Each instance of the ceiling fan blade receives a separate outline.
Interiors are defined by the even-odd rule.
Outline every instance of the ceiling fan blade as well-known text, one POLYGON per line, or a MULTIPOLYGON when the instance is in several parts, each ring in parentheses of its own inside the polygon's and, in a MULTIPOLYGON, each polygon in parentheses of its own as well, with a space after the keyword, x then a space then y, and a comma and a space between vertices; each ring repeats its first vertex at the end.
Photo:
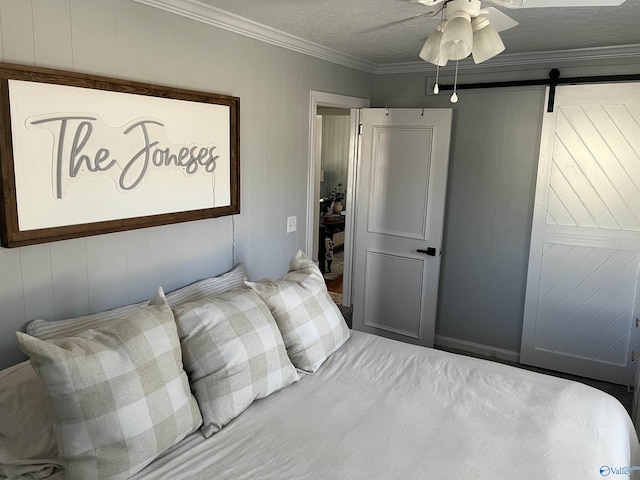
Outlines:
POLYGON ((411 3, 418 3, 427 6, 434 6, 444 2, 446 0, 405 0, 411 3))
POLYGON ((624 3, 626 0, 487 0, 498 6, 509 8, 536 8, 559 7, 590 7, 613 6, 618 6, 624 3))
POLYGON ((487 15, 492 26, 499 32, 507 30, 518 25, 519 23, 510 17, 499 10, 493 7, 484 8, 481 12, 486 11, 487 15))
POLYGON ((442 8, 437 8, 439 9, 429 11, 424 13, 415 15, 396 21, 370 28, 361 31, 361 33, 368 33, 377 31, 398 25, 412 21, 423 17, 427 18, 435 16, 442 8))

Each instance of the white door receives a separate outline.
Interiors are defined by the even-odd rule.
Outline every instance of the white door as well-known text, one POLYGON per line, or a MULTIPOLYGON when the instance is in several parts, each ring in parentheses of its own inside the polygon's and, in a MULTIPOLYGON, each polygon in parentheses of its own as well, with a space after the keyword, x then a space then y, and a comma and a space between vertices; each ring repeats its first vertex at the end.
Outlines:
POLYGON ((561 86, 556 91, 554 112, 544 114, 527 283, 520 362, 621 384, 633 384, 634 370, 632 350, 638 350, 640 247, 640 84, 561 86))
POLYGON ((403 341, 429 346, 433 345, 439 276, 452 113, 452 109, 362 109, 361 114, 362 130, 357 171, 357 177, 353 287, 353 329, 377 334, 403 341))

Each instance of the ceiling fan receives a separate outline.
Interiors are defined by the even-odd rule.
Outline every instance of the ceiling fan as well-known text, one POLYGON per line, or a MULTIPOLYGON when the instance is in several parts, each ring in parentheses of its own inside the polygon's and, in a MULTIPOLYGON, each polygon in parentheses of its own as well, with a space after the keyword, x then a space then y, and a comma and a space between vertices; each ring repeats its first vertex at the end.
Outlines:
MULTIPOLYGON (((458 67, 457 62, 471 55, 476 65, 494 57, 506 49, 498 33, 518 25, 516 21, 494 7, 483 8, 481 0, 405 0, 411 3, 417 3, 433 8, 428 12, 386 25, 394 25, 420 17, 433 17, 440 13, 441 19, 428 37, 419 54, 422 59, 437 66, 436 81, 434 93, 438 93, 438 79, 439 67, 444 66, 451 60, 456 60, 456 71, 453 94, 451 98, 452 103, 457 102, 456 88, 458 67)), ((530 8, 600 6, 619 6, 626 0, 483 0, 496 6, 508 8, 530 8)))
MULTIPOLYGON (((416 3, 429 7, 436 7, 425 13, 382 26, 382 28, 423 17, 434 17, 440 13, 443 17, 430 35, 419 56, 429 62, 439 66, 445 66, 448 60, 460 60, 472 54, 475 63, 480 63, 494 57, 505 49, 498 32, 517 26, 518 22, 496 8, 490 6, 484 9, 481 0, 404 0, 412 3, 416 3)), ((613 6, 620 6, 626 0, 485 0, 483 2, 510 9, 525 8, 539 8, 613 6)))

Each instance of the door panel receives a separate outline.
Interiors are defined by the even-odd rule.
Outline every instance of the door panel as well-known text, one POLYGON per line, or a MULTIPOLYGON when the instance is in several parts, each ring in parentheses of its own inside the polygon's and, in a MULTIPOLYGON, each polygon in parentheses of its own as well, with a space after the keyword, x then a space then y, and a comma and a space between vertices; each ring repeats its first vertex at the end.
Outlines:
POLYGON ((591 85, 560 87, 556 93, 556 112, 544 116, 524 315, 521 362, 622 384, 633 384, 632 349, 638 349, 639 337, 635 319, 640 316, 639 288, 640 266, 640 125, 637 120, 640 109, 640 85, 591 85))
POLYGON ((429 346, 433 344, 439 275, 452 110, 448 109, 366 109, 361 112, 362 131, 358 161, 353 293, 353 328, 400 340, 429 346), (433 257, 417 250, 426 251, 428 247, 433 247, 433 257))
POLYGON ((625 366, 629 349, 635 299, 638 286, 639 256, 630 252, 582 247, 568 247, 564 245, 551 245, 544 253, 536 322, 535 345, 537 349, 578 357, 595 361, 625 366), (563 255, 556 257, 554 250, 563 250, 563 255), (547 263, 553 263, 553 268, 547 268, 547 263))
POLYGON ((371 185, 371 194, 369 198, 369 215, 368 230, 371 232, 425 240, 427 227, 425 209, 428 197, 433 130, 432 126, 417 127, 413 126, 379 126, 373 125, 373 149, 371 185), (415 215, 408 215, 407 212, 415 212, 415 215), (395 192, 404 192, 400 196, 395 192))
MULTIPOLYGON (((598 227, 640 231, 640 191, 636 179, 632 178, 623 166, 622 161, 633 168, 634 163, 628 159, 636 154, 614 144, 626 141, 612 123, 606 105, 590 106, 582 108, 578 106, 559 108, 556 130, 556 146, 554 151, 552 180, 563 177, 578 195, 578 201, 566 190, 552 188, 558 195, 560 201, 570 209, 585 207, 598 227), (616 154, 616 147, 621 155, 620 160, 616 154)), ((577 226, 592 226, 588 223, 584 225, 577 223, 577 226)))
POLYGON ((365 326, 384 330, 392 333, 399 334, 419 340, 420 336, 420 322, 422 315, 422 283, 425 267, 425 261, 421 258, 414 258, 375 251, 368 249, 366 253, 365 276, 365 282, 368 287, 365 291, 364 322, 365 326))

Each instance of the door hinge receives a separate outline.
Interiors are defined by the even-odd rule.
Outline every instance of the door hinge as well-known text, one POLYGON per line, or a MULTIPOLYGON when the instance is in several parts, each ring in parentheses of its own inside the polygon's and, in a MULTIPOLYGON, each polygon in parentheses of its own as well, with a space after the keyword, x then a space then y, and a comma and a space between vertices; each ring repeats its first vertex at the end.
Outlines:
POLYGON ((358 135, 362 135, 363 129, 363 124, 361 123, 359 124, 358 135))
POLYGON ((637 360, 640 354, 638 352, 634 351, 632 351, 631 357, 631 361, 634 362, 637 360))

